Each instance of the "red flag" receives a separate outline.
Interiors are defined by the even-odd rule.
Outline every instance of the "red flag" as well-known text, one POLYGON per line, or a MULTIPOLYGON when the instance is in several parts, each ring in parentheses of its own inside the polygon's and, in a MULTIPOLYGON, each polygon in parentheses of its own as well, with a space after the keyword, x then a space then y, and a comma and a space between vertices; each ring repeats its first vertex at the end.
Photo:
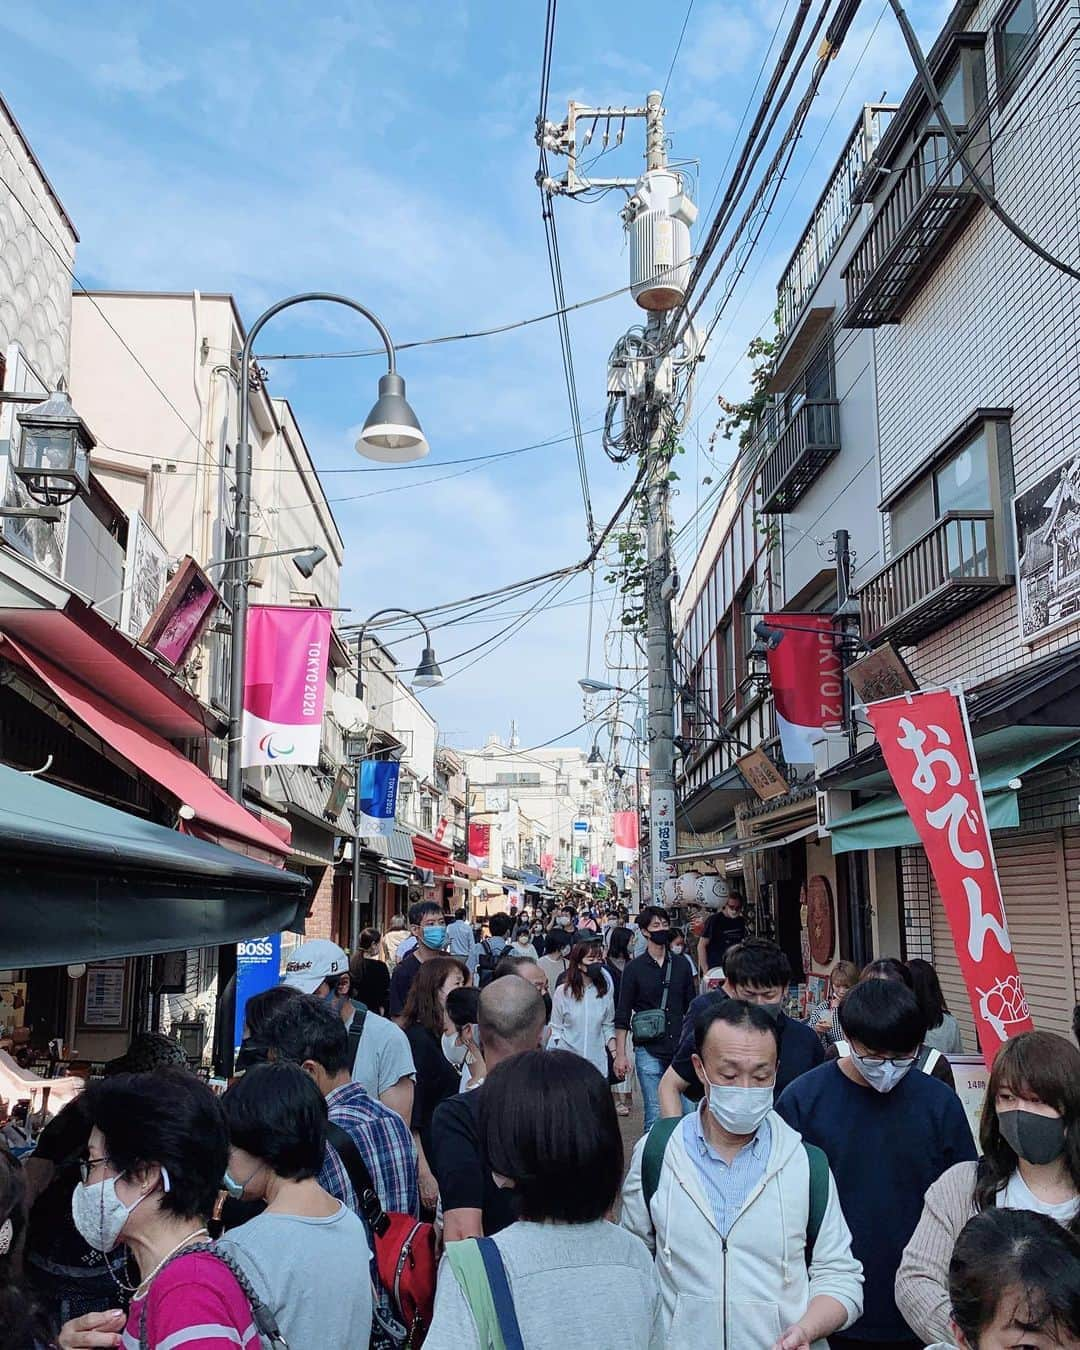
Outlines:
POLYGON ((783 638, 767 651, 768 667, 784 759, 790 764, 810 764, 814 763, 813 742, 821 738, 826 728, 836 727, 843 722, 843 688, 840 656, 834 641, 835 629, 830 615, 780 614, 765 616, 767 626, 783 631, 783 638))
POLYGON ((480 824, 470 823, 469 828, 468 847, 469 861, 470 865, 483 869, 489 865, 490 857, 490 838, 491 828, 490 824, 480 824))
POLYGON ((550 853, 543 853, 541 856, 541 871, 545 877, 549 877, 554 869, 554 855, 550 853))
POLYGON ((636 859, 639 845, 639 829, 637 812, 632 811, 613 812, 612 819, 616 862, 628 862, 636 859))
POLYGON ((1011 943, 976 764, 962 696, 946 691, 922 691, 866 706, 865 712, 875 731, 894 784, 925 849, 948 918, 957 955, 969 995, 984 1057, 990 1065, 1004 1041, 1033 1027, 1011 943))

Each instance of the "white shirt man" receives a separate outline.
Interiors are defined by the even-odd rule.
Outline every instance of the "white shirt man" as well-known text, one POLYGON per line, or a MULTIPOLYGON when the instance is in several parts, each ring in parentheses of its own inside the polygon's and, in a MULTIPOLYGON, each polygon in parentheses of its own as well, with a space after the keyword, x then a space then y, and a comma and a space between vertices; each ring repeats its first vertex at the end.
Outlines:
POLYGON ((851 1238, 823 1154, 810 1152, 771 1107, 777 1056, 777 1033, 766 1012, 731 999, 713 1009, 698 1031, 694 1068, 707 1094, 699 1111, 683 1118, 659 1121, 635 1149, 623 1193, 621 1224, 642 1238, 654 1253, 661 1290, 665 1344, 671 1350, 721 1345, 734 1350, 826 1350, 826 1338, 852 1323, 862 1311, 862 1268, 851 1252, 851 1238))

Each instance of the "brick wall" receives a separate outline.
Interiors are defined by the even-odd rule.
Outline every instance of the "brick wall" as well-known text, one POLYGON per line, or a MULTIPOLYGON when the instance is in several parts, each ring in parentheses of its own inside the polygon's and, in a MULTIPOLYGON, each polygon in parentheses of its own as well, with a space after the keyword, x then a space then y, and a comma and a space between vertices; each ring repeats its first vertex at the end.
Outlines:
POLYGON ((320 872, 313 868, 307 869, 315 887, 312 894, 309 911, 305 927, 305 940, 320 938, 334 940, 333 867, 327 867, 320 872))

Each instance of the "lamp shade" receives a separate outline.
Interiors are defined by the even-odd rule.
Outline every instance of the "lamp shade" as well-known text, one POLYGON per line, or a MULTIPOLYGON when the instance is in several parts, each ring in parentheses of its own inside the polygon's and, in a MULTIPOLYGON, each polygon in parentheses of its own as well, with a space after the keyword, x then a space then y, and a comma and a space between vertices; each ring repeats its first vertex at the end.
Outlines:
POLYGON ((379 397, 367 418, 355 447, 358 453, 376 461, 390 463, 408 463, 424 458, 429 452, 429 446, 417 418, 405 396, 405 380, 396 373, 387 373, 379 379, 379 397))
POLYGON ((423 651, 421 659, 411 682, 413 687, 422 688, 429 688, 437 686, 444 682, 444 677, 436 659, 433 647, 427 644, 423 651))
POLYGON ((594 742, 590 753, 587 760, 588 766, 597 766, 603 764, 604 760, 598 745, 594 742))
POLYGON ((293 557, 293 565, 303 578, 311 578, 315 569, 327 556, 326 551, 316 546, 293 557))

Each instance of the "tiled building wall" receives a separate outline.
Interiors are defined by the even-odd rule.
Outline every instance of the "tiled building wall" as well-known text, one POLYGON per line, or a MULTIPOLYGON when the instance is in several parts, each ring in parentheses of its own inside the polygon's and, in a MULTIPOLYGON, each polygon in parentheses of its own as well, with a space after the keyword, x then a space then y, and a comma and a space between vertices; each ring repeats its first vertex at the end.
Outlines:
POLYGON ((71 320, 71 276, 63 263, 73 267, 76 241, 26 149, 0 103, 0 179, 11 188, 0 185, 0 356, 12 342, 18 342, 41 378, 51 386, 66 372, 71 320))
MULTIPOLYGON (((1080 287, 1023 246, 984 206, 980 206, 901 320, 876 332, 883 497, 898 485, 979 407, 1012 407, 1011 432, 1015 489, 1021 493, 1078 448, 1075 435, 1080 416, 1077 351, 1080 340, 1080 287)), ((1051 25, 1031 66, 1011 97, 991 117, 994 188, 1004 208, 1045 248, 1075 265, 1079 259, 1077 185, 1080 180, 1080 123, 1074 114, 1080 95, 1080 39, 1074 32, 1078 9, 1074 0, 1051 25)), ((1011 589, 982 604, 905 653, 922 684, 958 678, 975 684, 1076 640, 1080 625, 1065 628, 1029 647, 1019 643, 1015 591, 1011 589)), ((969 26, 973 30, 991 29, 998 4, 982 6, 969 26)), ((986 52, 990 100, 996 99, 992 37, 988 37, 986 52)), ((1041 19, 1053 9, 1041 3, 1041 19)))

